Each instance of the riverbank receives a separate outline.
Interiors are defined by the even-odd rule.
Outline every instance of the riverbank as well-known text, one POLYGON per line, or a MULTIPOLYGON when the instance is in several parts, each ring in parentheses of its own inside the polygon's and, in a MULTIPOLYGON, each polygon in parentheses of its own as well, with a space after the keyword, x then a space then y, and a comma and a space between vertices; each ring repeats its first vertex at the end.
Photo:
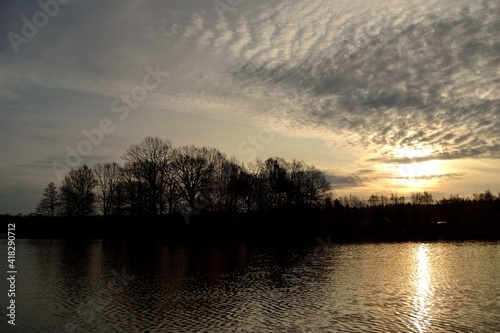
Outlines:
POLYGON ((163 239, 175 242, 228 242, 244 240, 278 243, 315 243, 317 239, 330 237, 332 242, 397 241, 466 240, 500 240, 500 222, 486 219, 465 222, 430 219, 417 215, 400 219, 380 211, 377 218, 365 219, 361 212, 352 212, 339 216, 339 212, 311 209, 307 210, 272 211, 264 213, 241 213, 227 214, 203 212, 197 215, 188 216, 179 214, 159 216, 119 216, 61 217, 17 216, 1 215, 0 219, 5 231, 8 224, 15 223, 17 239, 130 239, 139 241, 155 239, 163 239))

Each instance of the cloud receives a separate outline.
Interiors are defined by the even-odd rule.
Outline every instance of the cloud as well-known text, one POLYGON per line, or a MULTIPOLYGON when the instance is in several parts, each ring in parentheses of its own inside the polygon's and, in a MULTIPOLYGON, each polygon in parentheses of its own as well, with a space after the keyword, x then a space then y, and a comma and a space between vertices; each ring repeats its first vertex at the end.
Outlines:
POLYGON ((329 174, 328 172, 324 175, 326 175, 326 179, 331 183, 333 188, 336 189, 340 189, 356 187, 362 186, 362 182, 361 178, 355 175, 339 175, 329 174))
POLYGON ((144 66, 158 63, 171 70, 174 79, 160 88, 148 103, 166 105, 182 112, 217 113, 239 113, 261 123, 272 124, 276 130, 320 138, 345 149, 354 146, 367 152, 376 151, 391 158, 395 147, 429 146, 436 158, 499 157, 500 131, 498 103, 500 97, 499 64, 500 44, 498 18, 499 5, 494 2, 471 3, 464 1, 343 1, 327 2, 316 0, 297 2, 284 0, 245 2, 224 13, 227 20, 220 20, 213 5, 195 2, 183 6, 174 1, 177 10, 170 10, 162 1, 140 2, 128 6, 114 1, 106 5, 94 3, 84 6, 78 2, 60 9, 62 14, 53 18, 45 31, 26 45, 27 55, 22 59, 6 56, 5 79, 0 90, 6 96, 16 96, 15 83, 30 82, 54 88, 91 92, 113 97, 129 89, 141 76, 144 66), (92 22, 73 18, 78 11, 93 16, 92 22))
POLYGON ((436 152, 431 155, 418 157, 398 157, 384 156, 367 159, 368 162, 393 163, 400 164, 404 164, 434 160, 452 160, 474 158, 487 158, 496 159, 500 158, 500 144, 495 144, 491 145, 486 143, 486 140, 476 138, 468 145, 464 145, 458 149, 451 151, 436 152))
MULTIPOLYGON (((77 142, 83 128, 94 126, 103 116, 110 117, 110 103, 142 82, 145 66, 157 66, 171 73, 168 79, 141 104, 142 109, 155 109, 155 119, 137 116, 133 127, 147 129, 150 122, 161 122, 171 112, 198 114, 214 119, 231 119, 265 127, 286 135, 321 139, 335 150, 343 150, 359 157, 360 162, 354 168, 372 168, 375 163, 405 163, 439 159, 500 158, 500 28, 499 19, 500 3, 493 1, 472 2, 463 0, 347 0, 325 1, 262 0, 244 1, 225 12, 223 21, 211 1, 181 0, 154 0, 129 3, 113 0, 103 3, 95 0, 75 1, 61 7, 59 12, 15 55, 7 38, 0 40, 0 114, 3 151, 16 156, 22 152, 33 160, 43 160, 47 156, 63 154, 65 145, 77 142), (33 134, 42 134, 57 129, 41 149, 25 149, 22 139, 33 134), (403 156, 397 152, 403 148, 429 151, 426 155, 403 156)), ((21 33, 21 16, 31 17, 39 9, 38 4, 8 0, 1 5, 0 28, 4 37, 10 32, 21 33)), ((363 175, 344 171, 330 174, 334 186, 364 186, 381 175, 374 172, 363 175)), ((31 163, 25 157, 12 163, 31 163)))
MULTIPOLYGON (((390 2, 386 5, 358 2, 348 10, 338 11, 335 3, 311 1, 300 4, 281 2, 279 6, 267 8, 270 20, 260 21, 256 18, 249 20, 254 43, 246 46, 233 75, 239 82, 238 86, 259 86, 278 101, 270 114, 298 128, 326 129, 352 144, 381 150, 390 156, 394 147, 428 146, 434 149, 433 158, 500 157, 498 147, 500 131, 498 101, 500 94, 498 77, 500 46, 497 4, 489 2, 471 4, 464 2, 390 2)), ((237 39, 232 39, 233 46, 242 42, 237 39)))
POLYGON ((420 176, 408 177, 393 177, 390 179, 399 180, 409 180, 413 181, 426 180, 438 180, 443 181, 453 179, 460 179, 464 177, 466 173, 445 173, 447 174, 429 175, 420 176))

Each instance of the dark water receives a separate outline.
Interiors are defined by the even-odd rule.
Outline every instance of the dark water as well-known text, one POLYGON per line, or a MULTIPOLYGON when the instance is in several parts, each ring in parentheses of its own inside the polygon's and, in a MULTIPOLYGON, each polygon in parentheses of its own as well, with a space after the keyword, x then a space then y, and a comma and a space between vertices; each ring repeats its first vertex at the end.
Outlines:
MULTIPOLYGON (((222 247, 210 246, 172 247, 162 243, 143 245, 124 242, 93 241, 74 243, 62 241, 17 241, 17 257, 16 328, 8 327, 3 319, 1 331, 34 332, 500 332, 500 242, 364 244, 282 249, 243 244, 222 247)), ((3 310, 7 305, 7 284, 2 280, 3 310)), ((6 243, 2 240, 0 253, 6 253, 6 243)))

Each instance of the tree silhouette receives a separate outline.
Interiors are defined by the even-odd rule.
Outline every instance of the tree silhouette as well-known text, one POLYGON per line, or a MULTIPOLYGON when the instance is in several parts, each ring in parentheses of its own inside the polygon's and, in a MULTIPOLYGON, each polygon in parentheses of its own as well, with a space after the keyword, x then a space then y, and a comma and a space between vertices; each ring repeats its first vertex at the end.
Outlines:
POLYGON ((37 205, 35 213, 39 215, 46 216, 54 217, 58 213, 60 205, 59 197, 59 193, 56 186, 53 182, 50 182, 44 190, 43 192, 41 201, 37 205))
POLYGON ((235 206, 239 208, 238 211, 249 212, 256 208, 256 191, 257 177, 249 172, 244 166, 239 166, 234 169, 230 176, 228 187, 228 191, 231 195, 231 199, 235 206))
POLYGON ((495 200, 495 196, 492 194, 490 190, 486 190, 484 193, 474 194, 473 193, 473 198, 476 202, 477 201, 491 202, 495 200))
POLYGON ((114 217, 108 215, 127 215, 132 216, 171 215, 150 221, 178 221, 156 230, 188 232, 179 227, 178 213, 200 214, 198 221, 205 221, 190 231, 202 226, 203 232, 208 232, 212 229, 225 232, 243 232, 267 234, 275 232, 309 232, 318 228, 326 228, 340 239, 353 236, 362 239, 401 239, 410 235, 418 237, 436 237, 442 234, 455 236, 500 234, 500 197, 487 190, 469 197, 450 196, 434 203, 432 195, 429 191, 413 193, 407 202, 403 195, 374 193, 366 200, 353 195, 339 197, 334 200, 330 184, 320 170, 303 162, 274 157, 247 166, 213 148, 189 146, 173 148, 170 141, 154 137, 147 137, 138 144, 130 146, 122 157, 125 163, 122 168, 116 163, 96 164, 92 169, 85 165, 69 172, 64 178, 59 190, 53 182, 48 184, 36 209, 36 214, 44 216, 89 216, 95 214, 97 210, 110 221, 106 236, 122 226, 114 223, 135 222, 133 218, 114 217))
POLYGON ((215 194, 214 183, 216 173, 221 172, 219 168, 221 165, 220 160, 225 158, 221 152, 213 148, 198 148, 194 146, 186 146, 175 149, 171 170, 173 174, 173 178, 179 189, 182 208, 186 211, 198 211, 207 207, 215 194))
POLYGON ((142 208, 146 210, 140 212, 152 215, 162 214, 169 209, 165 207, 168 202, 165 197, 166 190, 168 183, 171 179, 168 175, 169 169, 169 164, 172 157, 172 146, 169 140, 164 140, 158 137, 146 137, 142 142, 137 145, 132 145, 122 157, 126 162, 124 168, 127 185, 126 187, 131 206, 137 208, 137 202, 140 198, 142 208))
POLYGON ((432 197, 432 194, 426 191, 425 190, 422 194, 421 192, 413 193, 411 196, 412 203, 417 205, 421 205, 432 204, 434 201, 432 197))
POLYGON ((105 216, 119 211, 120 204, 120 187, 122 171, 120 167, 117 163, 113 162, 113 163, 98 164, 93 167, 96 181, 96 197, 100 205, 100 209, 103 215, 105 216))
POLYGON ((65 216, 89 216, 95 213, 95 208, 96 197, 94 190, 96 183, 93 171, 88 166, 84 165, 78 169, 70 170, 63 180, 60 190, 60 196, 61 206, 65 216))

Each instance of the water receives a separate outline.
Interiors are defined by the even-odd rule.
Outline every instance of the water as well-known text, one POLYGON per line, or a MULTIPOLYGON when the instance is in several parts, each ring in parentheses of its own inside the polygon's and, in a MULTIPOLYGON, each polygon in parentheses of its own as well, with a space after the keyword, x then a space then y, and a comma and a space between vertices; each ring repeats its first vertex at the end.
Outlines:
MULTIPOLYGON (((357 244, 286 249, 244 244, 221 246, 170 246, 157 242, 147 245, 119 242, 92 241, 75 243, 64 241, 18 241, 17 242, 16 332, 323 332, 500 332, 500 242, 357 244)), ((4 279, 2 283, 2 295, 8 289, 4 279)), ((6 253, 6 244, 2 240, 1 253, 6 253)), ((3 297, 2 309, 7 305, 7 297, 3 297)))

